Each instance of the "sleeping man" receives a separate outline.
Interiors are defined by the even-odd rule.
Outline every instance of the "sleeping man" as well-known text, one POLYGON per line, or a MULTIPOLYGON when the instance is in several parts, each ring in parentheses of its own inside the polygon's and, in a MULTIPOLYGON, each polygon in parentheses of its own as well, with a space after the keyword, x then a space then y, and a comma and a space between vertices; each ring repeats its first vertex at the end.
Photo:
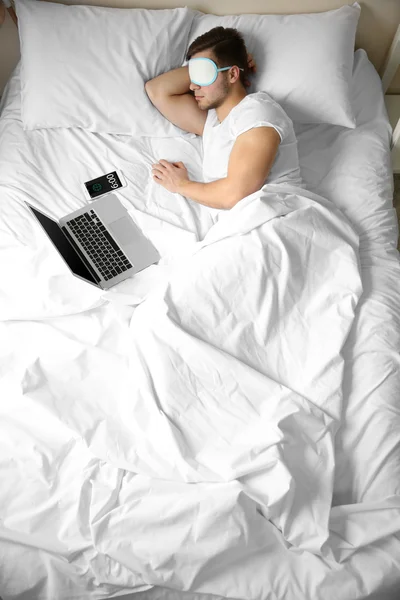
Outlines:
POLYGON ((176 192, 213 209, 230 209, 243 198, 259 190, 266 183, 288 182, 294 185, 302 185, 297 150, 297 142, 292 122, 280 105, 265 92, 247 94, 246 87, 250 86, 247 76, 256 70, 252 56, 248 53, 242 36, 236 29, 217 27, 195 39, 188 49, 186 57, 188 65, 162 74, 146 83, 145 88, 152 103, 169 121, 186 131, 203 137, 203 182, 191 181, 182 162, 172 163, 162 159, 151 167, 153 180, 171 192, 176 192))

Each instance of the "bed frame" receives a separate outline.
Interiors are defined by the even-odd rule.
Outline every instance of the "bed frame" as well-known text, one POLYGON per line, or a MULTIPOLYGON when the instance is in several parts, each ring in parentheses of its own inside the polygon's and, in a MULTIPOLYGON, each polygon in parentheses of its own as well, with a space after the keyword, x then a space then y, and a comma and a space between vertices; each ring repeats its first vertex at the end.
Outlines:
MULTIPOLYGON (((393 128, 392 143, 392 151, 394 172, 400 172, 400 94, 385 95, 386 105, 388 110, 389 118, 393 128)), ((395 34, 390 48, 382 68, 379 73, 382 81, 382 85, 383 93, 385 94, 394 78, 400 64, 400 24, 395 34)), ((1 3, 4 3, 11 18, 18 28, 18 21, 12 4, 12 0, 0 0, 0 13, 1 11, 1 3)), ((243 3, 243 11, 249 10, 248 4, 243 3)), ((100 0, 99 4, 107 5, 107 0, 100 0)), ((138 3, 139 6, 145 4, 145 0, 138 3)), ((131 595, 132 600, 136 594, 131 595)), ((108 0, 109 4, 112 1, 108 0)))

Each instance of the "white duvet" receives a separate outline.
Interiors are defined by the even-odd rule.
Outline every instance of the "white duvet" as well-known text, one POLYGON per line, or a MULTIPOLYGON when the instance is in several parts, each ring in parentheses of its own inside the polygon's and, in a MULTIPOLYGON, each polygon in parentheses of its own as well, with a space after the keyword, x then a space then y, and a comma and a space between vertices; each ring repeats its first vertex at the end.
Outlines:
MULTIPOLYGON (((349 404, 349 394, 372 377, 375 388, 383 385, 399 358, 395 356, 396 332, 382 344, 378 330, 373 346, 363 340, 362 314, 375 306, 370 287, 375 255, 363 251, 374 245, 374 237, 365 244, 362 224, 353 225, 334 202, 315 192, 289 186, 268 184, 213 221, 202 206, 163 189, 151 180, 150 168, 155 159, 182 160, 195 180, 201 172, 201 142, 193 138, 136 141, 126 136, 99 135, 77 130, 22 132, 19 114, 18 78, 14 78, 0 122, 0 411, 0 589, 3 597, 36 600, 105 598, 133 591, 146 598, 175 598, 178 590, 246 600, 361 599, 373 592, 394 592, 400 558, 400 500, 398 483, 390 484, 398 464, 399 435, 387 425, 380 451, 369 452, 369 484, 358 497, 349 491, 363 471, 355 469, 359 448, 365 447, 357 426, 357 397, 349 404), (120 168, 130 183, 119 195, 135 220, 159 249, 162 260, 106 293, 73 277, 24 205, 24 199, 57 218, 84 204, 79 183, 111 168, 120 168), (374 473, 391 469, 377 493, 373 484, 374 473), (367 370, 382 359, 386 362, 375 373, 367 370), (362 362, 371 352, 378 355, 375 361, 362 362)), ((388 407, 400 416, 392 382, 380 415, 383 424, 388 407)), ((371 425, 370 447, 383 431, 371 415, 362 422, 371 425)), ((364 322, 373 329, 379 326, 379 317, 364 322)), ((393 278, 400 271, 391 261, 393 278)))

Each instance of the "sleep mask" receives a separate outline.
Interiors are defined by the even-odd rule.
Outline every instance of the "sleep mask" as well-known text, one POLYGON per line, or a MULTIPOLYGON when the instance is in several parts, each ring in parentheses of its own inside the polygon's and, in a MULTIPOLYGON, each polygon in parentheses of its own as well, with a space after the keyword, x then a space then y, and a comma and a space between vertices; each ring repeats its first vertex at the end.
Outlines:
MULTIPOLYGON (((231 66, 220 68, 218 68, 214 61, 205 57, 191 58, 188 63, 189 76, 192 83, 201 86, 209 86, 216 80, 219 71, 224 71, 229 70, 231 66)), ((243 71, 245 69, 239 68, 243 71)))

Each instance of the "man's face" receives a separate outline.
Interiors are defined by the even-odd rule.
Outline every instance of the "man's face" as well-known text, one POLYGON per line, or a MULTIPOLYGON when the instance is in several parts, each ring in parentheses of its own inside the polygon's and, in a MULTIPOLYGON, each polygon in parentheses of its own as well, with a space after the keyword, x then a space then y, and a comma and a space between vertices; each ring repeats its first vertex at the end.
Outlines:
MULTIPOLYGON (((210 86, 200 86, 192 82, 191 81, 190 88, 194 92, 197 103, 200 109, 204 110, 215 109, 222 105, 229 93, 231 87, 228 78, 229 71, 218 72, 216 80, 210 86)), ((204 57, 209 58, 215 62, 215 58, 211 50, 204 50, 192 56, 192 58, 197 58, 204 57)))

